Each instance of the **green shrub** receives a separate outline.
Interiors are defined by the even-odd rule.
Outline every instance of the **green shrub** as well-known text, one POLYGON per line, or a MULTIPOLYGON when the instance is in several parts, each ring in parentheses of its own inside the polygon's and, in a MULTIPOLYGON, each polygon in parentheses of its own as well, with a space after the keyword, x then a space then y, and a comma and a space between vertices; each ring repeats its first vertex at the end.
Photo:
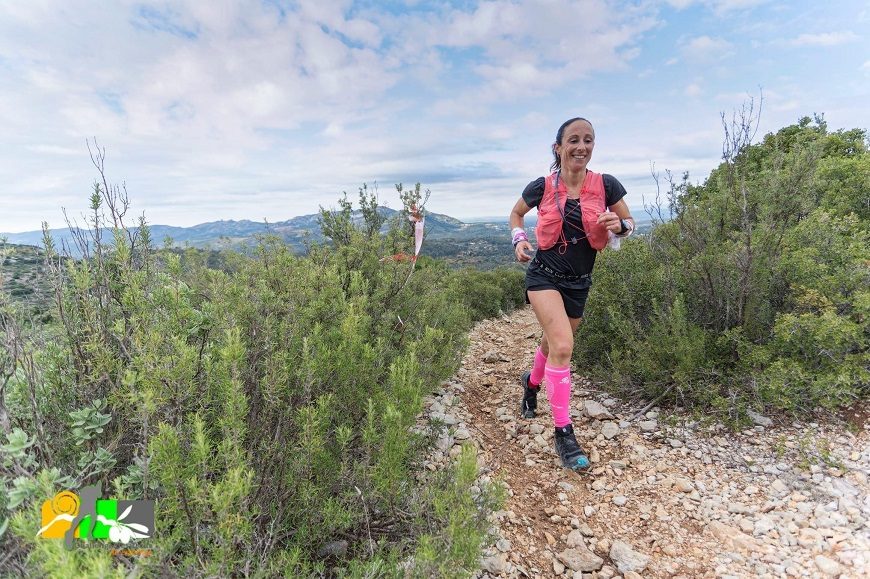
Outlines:
POLYGON ((524 281, 524 273, 519 270, 507 268, 499 268, 489 271, 481 271, 469 269, 462 270, 455 275, 458 286, 456 290, 467 308, 472 319, 479 320, 495 316, 504 312, 508 312, 525 304, 524 281))
MULTIPOLYGON (((870 278, 866 247, 870 246, 867 185, 870 180, 870 159, 863 130, 828 132, 822 119, 806 119, 765 137, 760 145, 739 139, 726 143, 726 159, 701 186, 671 179, 668 201, 675 218, 657 225, 645 239, 629 239, 621 251, 600 253, 584 321, 575 343, 575 361, 622 395, 682 404, 737 419, 749 405, 800 413, 852 403, 870 392, 870 366, 868 309, 870 278)), ((751 134, 740 130, 727 133, 729 137, 751 134)))
MULTIPOLYGON (((63 262, 46 238, 52 281, 57 289, 56 325, 22 334, 12 327, 13 313, 0 303, 0 317, 17 338, 14 358, 4 349, 0 363, 14 369, 5 400, 16 429, 0 472, 8 489, 0 498, 16 514, 11 529, 0 541, 14 541, 19 556, 11 563, 33 574, 52 575, 65 566, 94 574, 122 574, 125 560, 112 561, 96 550, 66 552, 53 541, 34 540, 36 505, 56 491, 101 481, 106 494, 121 498, 156 498, 157 536, 147 544, 153 555, 136 561, 140 573, 203 576, 258 575, 395 575, 416 568, 460 575, 473 567, 485 532, 485 512, 494 502, 486 487, 470 495, 476 470, 473 452, 466 450, 454 471, 431 479, 419 475, 428 439, 413 430, 424 397, 457 370, 471 321, 518 303, 516 274, 451 272, 435 261, 421 264, 380 259, 411 250, 406 215, 400 214, 384 234, 373 196, 361 191, 362 221, 357 219, 345 198, 336 212, 322 211, 321 220, 329 242, 299 258, 275 239, 265 239, 253 256, 225 256, 218 271, 207 267, 213 256, 153 250, 144 221, 135 229, 105 227, 117 219, 118 198, 98 185, 92 198, 94 234, 86 260, 63 262), (427 545, 446 549, 447 558, 429 559, 427 545), (348 542, 346 553, 334 554, 327 547, 339 540, 348 542), (111 232, 111 246, 98 241, 111 232)), ((398 192, 407 206, 421 202, 420 188, 398 192)))

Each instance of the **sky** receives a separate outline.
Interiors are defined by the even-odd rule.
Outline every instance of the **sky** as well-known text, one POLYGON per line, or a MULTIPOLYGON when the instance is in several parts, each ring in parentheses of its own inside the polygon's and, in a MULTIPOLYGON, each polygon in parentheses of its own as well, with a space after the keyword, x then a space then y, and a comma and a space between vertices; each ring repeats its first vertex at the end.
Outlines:
POLYGON ((550 148, 560 123, 578 115, 592 120, 597 139, 590 169, 616 176, 627 188, 629 205, 638 209, 656 193, 650 169, 686 172, 699 183, 721 162, 723 120, 751 99, 761 107, 759 137, 808 116, 823 114, 830 129, 870 128, 870 8, 865 1, 681 0, 517 0, 512 2, 428 0, 170 1, 0 0, 0 233, 64 226, 63 208, 80 219, 98 175, 89 157, 87 140, 105 149, 107 179, 126 186, 133 216, 144 213, 149 223, 183 226, 218 220, 280 221, 335 206, 344 191, 354 200, 361 185, 375 186, 382 205, 400 208, 394 184, 419 184, 432 192, 426 209, 464 219, 507 215, 527 183, 549 172, 550 148))

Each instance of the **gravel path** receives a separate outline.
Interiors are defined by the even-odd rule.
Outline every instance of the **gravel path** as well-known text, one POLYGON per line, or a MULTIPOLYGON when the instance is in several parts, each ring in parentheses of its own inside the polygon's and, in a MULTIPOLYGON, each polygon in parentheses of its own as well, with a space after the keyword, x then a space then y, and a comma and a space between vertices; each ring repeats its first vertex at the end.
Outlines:
POLYGON ((529 308, 498 319, 482 322, 472 331, 470 345, 458 375, 428 402, 428 414, 448 425, 427 465, 431 469, 438 468, 459 452, 459 443, 470 442, 478 446, 482 480, 501 480, 508 492, 505 508, 492 516, 496 540, 483 557, 479 576, 603 578, 620 577, 870 577, 870 423, 853 428, 821 424, 774 424, 764 416, 755 416, 756 426, 736 435, 720 427, 700 426, 679 415, 663 415, 655 407, 642 416, 596 389, 588 380, 575 378, 571 409, 579 443, 590 452, 592 472, 582 475, 561 468, 553 448, 551 418, 545 396, 539 396, 539 417, 530 421, 519 418, 520 375, 531 363, 540 330, 529 308))

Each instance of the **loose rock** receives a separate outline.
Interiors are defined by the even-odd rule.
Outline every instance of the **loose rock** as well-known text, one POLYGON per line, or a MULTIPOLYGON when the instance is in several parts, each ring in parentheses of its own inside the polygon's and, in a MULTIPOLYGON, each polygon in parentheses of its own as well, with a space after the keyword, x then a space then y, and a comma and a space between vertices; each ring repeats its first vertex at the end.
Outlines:
POLYGON ((596 555, 584 546, 576 546, 578 547, 569 548, 557 554, 558 559, 573 571, 580 571, 587 572, 596 571, 601 568, 604 562, 602 558, 596 555))
POLYGON ((609 440, 613 438, 618 434, 620 430, 618 425, 612 422, 605 422, 602 426, 601 433, 605 438, 609 440))
POLYGON ((641 573, 649 563, 650 558, 649 556, 638 552, 625 542, 617 540, 611 546, 609 555, 612 561, 616 564, 619 571, 623 573, 631 571, 641 573))
POLYGON ((507 568, 507 556, 502 553, 484 558, 481 564, 483 569, 495 575, 503 574, 507 568))
POLYGON ((837 562, 823 555, 817 555, 815 558, 816 567, 824 574, 831 577, 839 575, 841 573, 840 566, 837 562))
POLYGON ((866 531, 870 515, 870 424, 848 431, 836 423, 773 422, 759 414, 750 428, 737 434, 716 423, 699 422, 677 408, 670 413, 667 425, 658 422, 659 410, 654 408, 637 422, 629 418, 636 412, 626 402, 604 396, 593 382, 577 374, 571 412, 579 444, 588 451, 592 467, 586 477, 562 469, 553 451, 552 430, 546 399, 539 397, 539 417, 530 421, 518 418, 517 376, 530 364, 541 331, 529 308, 478 324, 470 337, 470 345, 459 374, 426 399, 424 415, 416 425, 422 435, 430 424, 446 424, 449 429, 433 432, 438 446, 423 458, 424 474, 449 467, 469 441, 478 451, 479 476, 469 487, 475 497, 490 483, 504 483, 507 506, 490 518, 496 537, 481 560, 483 577, 573 577, 577 579, 635 579, 639 576, 674 577, 870 577, 870 538, 866 531), (616 559, 603 566, 598 560, 620 552, 619 540, 648 562, 642 571, 619 568, 616 559), (563 561, 578 553, 589 557, 591 570, 573 570, 563 561))
POLYGON ((593 400, 586 400, 584 403, 584 411, 587 416, 594 419, 612 418, 612 415, 608 409, 598 402, 593 400))
POLYGON ((754 424, 765 427, 770 427, 773 425, 773 421, 769 418, 766 417, 751 410, 747 410, 747 415, 754 424))

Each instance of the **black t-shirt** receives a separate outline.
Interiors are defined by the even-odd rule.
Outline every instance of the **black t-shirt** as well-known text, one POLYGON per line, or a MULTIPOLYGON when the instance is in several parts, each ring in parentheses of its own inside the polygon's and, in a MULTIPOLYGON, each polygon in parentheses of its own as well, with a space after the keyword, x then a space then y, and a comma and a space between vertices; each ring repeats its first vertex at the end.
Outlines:
MULTIPOLYGON (((580 200, 567 199, 564 211, 563 232, 565 238, 568 242, 567 247, 558 242, 552 248, 545 250, 537 249, 536 257, 541 263, 558 272, 568 275, 583 275, 592 272, 597 252, 590 246, 583 229, 580 200)), ((612 175, 602 174, 606 206, 610 207, 622 199, 627 193, 622 184, 612 175)), ((546 178, 541 177, 528 184, 521 197, 529 207, 537 207, 543 198, 546 178)))

